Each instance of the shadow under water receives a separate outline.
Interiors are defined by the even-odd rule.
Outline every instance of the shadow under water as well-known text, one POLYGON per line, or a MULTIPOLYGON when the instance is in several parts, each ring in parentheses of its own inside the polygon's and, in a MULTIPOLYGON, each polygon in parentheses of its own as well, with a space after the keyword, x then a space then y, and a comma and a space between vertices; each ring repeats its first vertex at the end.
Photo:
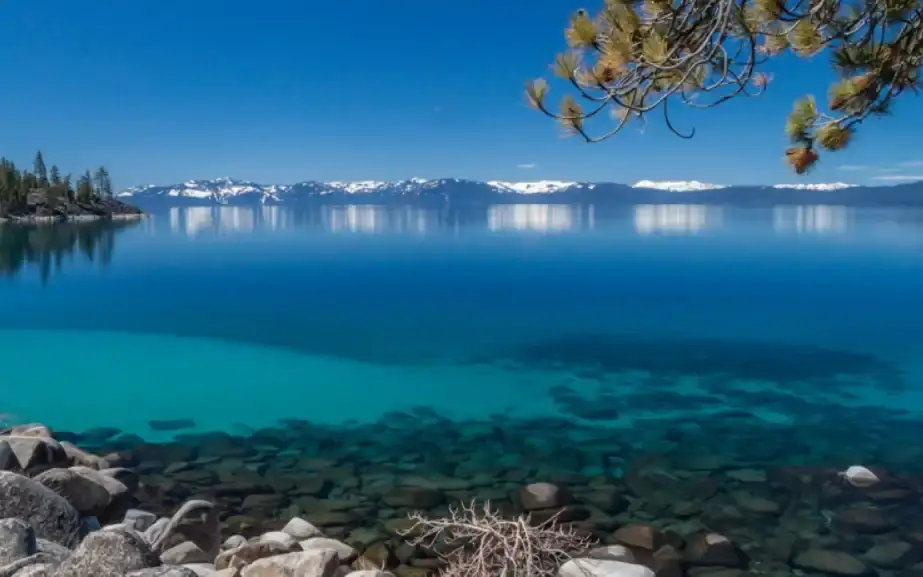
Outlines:
POLYGON ((88 262, 97 262, 105 268, 112 262, 116 235, 120 232, 137 225, 139 220, 100 220, 89 221, 25 225, 9 223, 0 223, 0 274, 13 278, 30 266, 37 267, 43 284, 49 280, 53 271, 60 271, 66 259, 80 252, 88 262))

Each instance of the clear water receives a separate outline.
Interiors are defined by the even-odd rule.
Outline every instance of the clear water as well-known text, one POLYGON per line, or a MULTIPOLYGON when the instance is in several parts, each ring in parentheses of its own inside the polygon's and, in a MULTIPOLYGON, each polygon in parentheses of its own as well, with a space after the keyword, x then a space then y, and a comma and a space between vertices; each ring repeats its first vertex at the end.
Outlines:
POLYGON ((168 514, 185 498, 203 496, 221 501, 226 532, 247 532, 298 513, 343 539, 365 540, 368 528, 405 515, 407 503, 381 496, 391 487, 424 486, 452 499, 478 498, 515 506, 514 492, 524 483, 549 480, 570 487, 585 514, 579 520, 606 541, 618 524, 649 521, 685 536, 703 527, 726 533, 751 556, 750 569, 768 570, 793 556, 772 545, 781 538, 849 552, 880 569, 911 568, 918 554, 883 560, 875 547, 903 535, 913 552, 923 552, 920 538, 923 393, 923 212, 855 211, 839 207, 784 207, 772 211, 683 206, 599 210, 593 207, 523 205, 457 212, 363 206, 308 209, 180 208, 133 224, 0 229, 0 353, 4 420, 45 423, 93 451, 130 451, 148 488, 140 506, 168 514), (857 463, 872 467, 884 478, 881 491, 849 493, 835 473, 857 463), (632 494, 631 510, 611 495, 632 494), (702 495, 705 480, 716 492, 702 495))
MULTIPOLYGON (((43 276, 41 261, 53 243, 31 239, 38 260, 0 283, 0 349, 4 358, 4 413, 73 432, 106 425, 156 440, 164 435, 148 426, 151 419, 192 419, 195 432, 274 426, 281 419, 301 419, 318 423, 373 422, 390 412, 425 406, 452 420, 553 416, 601 427, 632 427, 655 418, 664 427, 697 422, 727 411, 750 413, 753 427, 769 424, 797 429, 800 423, 860 424, 865 409, 876 419, 918 418, 923 409, 923 260, 919 251, 923 230, 911 212, 858 212, 836 207, 788 207, 769 212, 700 207, 634 207, 601 214, 592 207, 523 205, 462 214, 406 208, 336 207, 297 212, 276 208, 179 208, 123 230, 75 234, 73 254, 64 249, 43 276), (612 402, 604 417, 575 414, 560 397, 565 387, 585 403, 598 405, 600 393, 612 402)), ((7 240, 1 248, 8 262, 23 258, 22 241, 7 240)))

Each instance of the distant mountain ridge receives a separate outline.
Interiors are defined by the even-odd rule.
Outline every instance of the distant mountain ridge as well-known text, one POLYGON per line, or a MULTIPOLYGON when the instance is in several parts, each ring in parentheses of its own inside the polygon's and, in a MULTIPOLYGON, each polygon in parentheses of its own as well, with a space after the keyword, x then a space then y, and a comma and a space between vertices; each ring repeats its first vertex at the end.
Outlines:
POLYGON ((431 179, 413 178, 395 181, 306 181, 290 185, 264 184, 225 177, 207 180, 193 180, 171 185, 149 185, 130 188, 118 194, 119 198, 148 210, 181 206, 284 204, 395 204, 458 205, 542 203, 643 204, 713 204, 747 206, 768 206, 792 204, 828 204, 858 206, 923 206, 923 181, 889 186, 861 186, 842 183, 814 184, 786 184, 759 186, 730 186, 692 181, 639 181, 633 185, 605 182, 533 181, 528 182, 480 181, 453 178, 431 179))

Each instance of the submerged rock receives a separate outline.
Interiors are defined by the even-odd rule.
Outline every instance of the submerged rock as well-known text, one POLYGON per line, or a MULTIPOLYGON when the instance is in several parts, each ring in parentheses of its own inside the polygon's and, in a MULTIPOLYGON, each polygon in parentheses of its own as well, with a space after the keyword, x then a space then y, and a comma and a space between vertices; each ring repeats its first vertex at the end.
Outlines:
POLYGON ((650 569, 642 565, 617 560, 588 558, 576 558, 565 562, 558 571, 558 577, 655 577, 655 573, 650 569))

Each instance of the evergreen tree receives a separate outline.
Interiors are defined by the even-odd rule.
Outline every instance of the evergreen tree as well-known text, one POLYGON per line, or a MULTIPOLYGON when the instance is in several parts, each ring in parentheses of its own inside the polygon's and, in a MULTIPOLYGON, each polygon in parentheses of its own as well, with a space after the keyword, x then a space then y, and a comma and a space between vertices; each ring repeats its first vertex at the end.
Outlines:
POLYGON ((44 202, 53 207, 63 202, 73 202, 90 203, 102 197, 110 198, 113 194, 111 178, 107 169, 101 166, 94 171, 85 171, 77 181, 75 190, 71 174, 63 175, 57 165, 52 165, 50 172, 46 170, 43 156, 39 151, 34 160, 33 171, 19 169, 13 162, 5 158, 0 158, 0 216, 29 210, 28 202, 30 193, 37 191, 36 202, 44 202), (43 192, 44 200, 40 197, 43 192))
POLYGON ((76 201, 83 203, 87 203, 91 201, 93 197, 93 192, 92 178, 88 170, 78 181, 76 192, 76 201))
POLYGON ((38 151, 35 158, 33 168, 33 172, 36 177, 39 187, 46 187, 48 183, 48 176, 46 167, 42 153, 38 151))
POLYGON ((112 198, 113 194, 111 180, 108 171, 105 167, 101 166, 95 171, 94 180, 96 187, 96 191, 101 198, 112 198))

